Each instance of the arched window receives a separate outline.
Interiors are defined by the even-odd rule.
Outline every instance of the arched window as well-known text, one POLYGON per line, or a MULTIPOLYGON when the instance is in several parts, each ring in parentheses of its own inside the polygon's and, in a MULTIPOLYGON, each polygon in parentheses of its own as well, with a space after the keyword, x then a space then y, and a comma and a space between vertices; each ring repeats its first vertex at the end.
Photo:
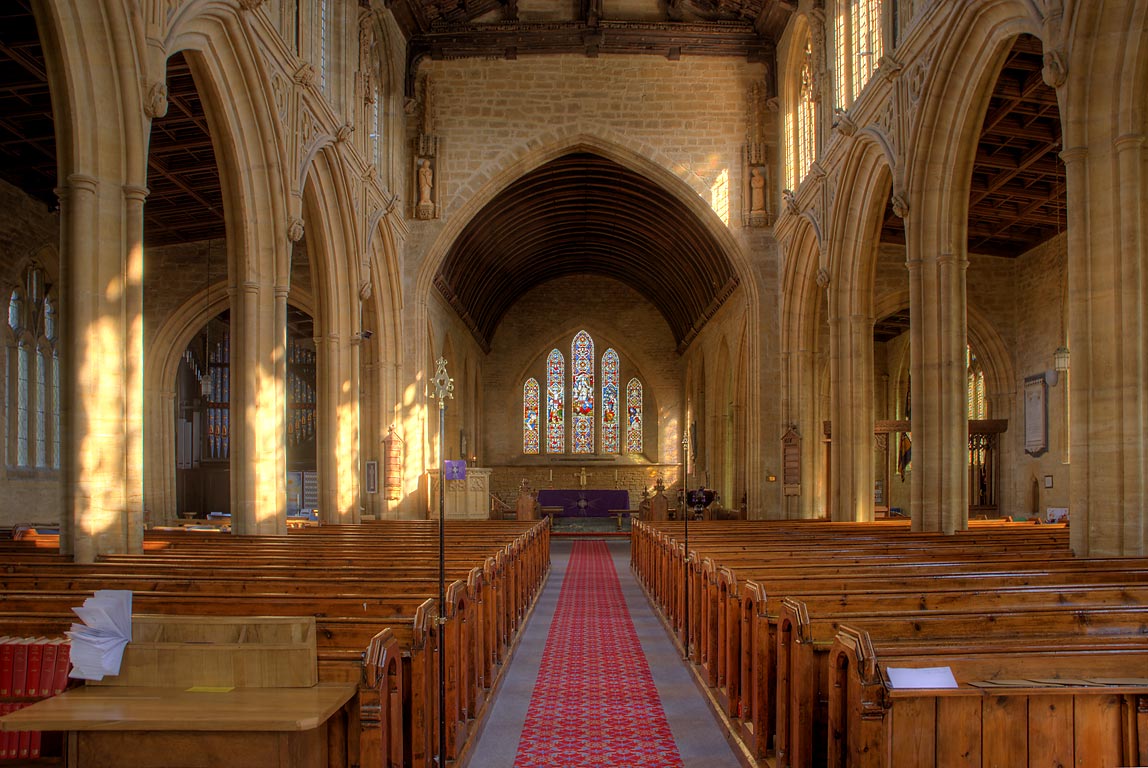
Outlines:
POLYGON ((565 453, 565 423, 564 414, 565 392, 565 362, 562 354, 558 349, 553 349, 547 359, 547 453, 565 453))
POLYGON ((319 5, 319 68, 319 80, 320 90, 324 93, 328 93, 328 71, 329 67, 331 32, 333 26, 331 17, 332 9, 332 0, 320 0, 319 5))
POLYGON ((618 453, 620 449, 619 404, 619 359, 617 354, 612 348, 608 348, 602 358, 602 428, 601 449, 603 453, 618 453))
POLYGON ((636 378, 632 378, 627 385, 626 395, 628 423, 626 441, 626 452, 631 454, 643 452, 643 390, 641 382, 636 378))
POLYGON ((10 299, 8 313, 8 321, 11 329, 15 332, 19 332, 21 325, 21 300, 18 290, 13 290, 10 299))
POLYGON ((881 19, 882 11, 882 0, 852 0, 853 18, 853 34, 852 57, 854 64, 854 98, 860 95, 861 91, 871 79, 884 50, 881 19))
POLYGON ((30 350, 26 342, 20 341, 17 346, 16 426, 16 466, 29 466, 29 431, 28 426, 29 404, 30 350))
POLYGON ((796 124, 797 147, 795 184, 799 184, 807 174, 815 156, 816 146, 816 106, 815 79, 811 37, 807 33, 802 59, 796 114, 796 124))
POLYGON ((43 468, 48 467, 47 422, 47 394, 48 372, 51 360, 47 348, 42 348, 37 355, 35 403, 35 466, 43 468))
POLYGON ((381 111, 380 107, 381 95, 378 79, 376 76, 373 80, 372 107, 372 125, 370 135, 372 158, 377 172, 381 167, 381 154, 383 130, 380 119, 381 111))
POLYGON ((524 385, 523 392, 524 412, 523 435, 523 453, 537 455, 540 451, 539 412, 540 400, 540 393, 538 381, 534 378, 529 378, 524 385))
POLYGON ((882 0, 849 0, 840 4, 835 27, 836 35, 836 102, 839 109, 847 109, 859 96, 872 77, 884 52, 884 38, 882 20, 882 0))
POLYGON ((572 420, 572 453, 593 453, 595 449, 594 432, 594 373, 595 361, 593 340, 586 331, 580 331, 574 338, 571 345, 571 398, 572 420))
POLYGON ((968 345, 966 351, 968 402, 968 419, 973 420, 986 419, 985 384, 984 369, 968 345))
POLYGON ((9 296, 8 322, 13 337, 6 386, 9 409, 7 464, 18 467, 46 469, 59 466, 60 408, 58 360, 55 344, 57 331, 56 312, 53 302, 47 295, 46 273, 34 262, 24 270, 22 282, 9 296))
POLYGON ((51 398, 52 430, 52 465, 54 469, 59 469, 61 465, 61 410, 60 399, 61 395, 60 384, 60 371, 58 353, 53 349, 52 360, 52 394, 51 398))
MULTIPOLYGON (((601 358, 601 393, 595 389, 596 373, 595 344, 591 335, 584 330, 577 332, 571 343, 570 379, 566 380, 565 359, 559 349, 551 349, 546 358, 545 392, 546 454, 567 453, 565 410, 568 397, 570 404, 570 454, 594 454, 596 449, 603 455, 643 452, 642 422, 642 384, 636 376, 630 380, 625 391, 628 419, 624 429, 622 419, 621 357, 614 348, 607 348, 601 358), (601 399, 601 443, 596 447, 595 400, 599 395, 601 399)), ((541 432, 541 389, 538 378, 530 377, 523 382, 523 454, 530 455, 540 454, 541 432)))

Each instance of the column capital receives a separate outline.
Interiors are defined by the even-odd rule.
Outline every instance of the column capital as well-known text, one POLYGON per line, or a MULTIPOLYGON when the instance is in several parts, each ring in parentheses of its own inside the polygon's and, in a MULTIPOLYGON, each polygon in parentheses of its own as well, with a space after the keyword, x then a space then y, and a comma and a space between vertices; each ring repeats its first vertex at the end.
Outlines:
POLYGON ((146 186, 130 184, 126 184, 122 187, 125 198, 129 201, 143 203, 150 193, 150 189, 146 186))
POLYGON ((1086 159, 1088 155, 1088 148, 1084 146, 1077 146, 1064 149, 1058 154, 1066 166, 1080 162, 1086 159))
POLYGON ((1113 144, 1117 152, 1121 152, 1138 149, 1145 143, 1146 136, 1143 134, 1124 134, 1117 137, 1113 140, 1113 144))
POLYGON ((67 184, 55 188, 56 195, 62 198, 74 191, 93 193, 97 191, 99 183, 97 178, 84 174, 75 173, 69 175, 66 180, 67 184))

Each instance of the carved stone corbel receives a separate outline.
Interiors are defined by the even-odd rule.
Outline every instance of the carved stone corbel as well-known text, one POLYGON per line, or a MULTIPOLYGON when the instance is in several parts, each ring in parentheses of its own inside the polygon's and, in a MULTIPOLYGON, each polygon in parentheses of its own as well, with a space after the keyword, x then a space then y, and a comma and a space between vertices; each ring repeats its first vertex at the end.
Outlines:
POLYGON ((304 231, 304 223, 302 219, 297 217, 291 217, 288 223, 287 236, 291 242, 298 242, 303 239, 304 231))
POLYGON ((851 137, 856 133, 857 127, 857 123, 844 111, 836 113, 836 121, 834 125, 844 136, 851 137))
POLYGON ((782 194, 786 209, 791 214, 796 215, 800 213, 795 194, 791 189, 784 189, 782 194))
POLYGON ((891 206, 894 214, 903 220, 907 219, 909 211, 909 205, 907 200, 899 191, 891 195, 891 206))
POLYGON ((168 88, 165 81, 156 81, 151 84, 144 106, 145 112, 149 118, 155 119, 164 117, 167 113, 169 105, 168 100, 168 88))
POLYGON ((314 67, 308 62, 301 62, 293 74, 293 79, 296 84, 305 87, 313 86, 316 80, 317 73, 314 67))
POLYGON ((354 128, 350 123, 345 123, 337 129, 335 137, 336 142, 342 143, 348 140, 354 132, 354 128))
POLYGON ((816 275, 816 283, 823 290, 828 288, 831 280, 829 272, 825 267, 820 267, 816 275))
POLYGON ((1046 48, 1043 55, 1042 79, 1049 86, 1055 89, 1060 87, 1067 81, 1067 62, 1060 48, 1046 48))

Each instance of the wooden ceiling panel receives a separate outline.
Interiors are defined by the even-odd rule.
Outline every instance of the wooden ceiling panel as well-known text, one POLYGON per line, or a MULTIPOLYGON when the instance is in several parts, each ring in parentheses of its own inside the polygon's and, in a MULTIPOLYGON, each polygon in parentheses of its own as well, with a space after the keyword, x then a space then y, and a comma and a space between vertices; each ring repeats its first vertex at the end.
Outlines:
POLYGON ((686 343, 738 283, 732 265, 696 216, 682 203, 643 176, 592 153, 573 153, 544 165, 510 185, 467 225, 449 251, 436 280, 439 289, 470 325, 477 339, 486 347, 506 311, 526 292, 543 282, 571 275, 589 274, 605 276, 627 284, 647 298, 662 313, 679 343, 686 343))
MULTIPOLYGON (((1046 241, 1065 228, 1065 184, 1063 164, 1059 156, 1061 145, 1061 123, 1055 91, 1043 82, 1041 72, 1043 64, 1041 43, 1031 35, 1020 35, 1007 56, 990 99, 976 153, 970 187, 968 227, 968 252, 1015 257, 1046 241)), ((881 238, 887 242, 904 243, 903 221, 887 212, 881 238)))

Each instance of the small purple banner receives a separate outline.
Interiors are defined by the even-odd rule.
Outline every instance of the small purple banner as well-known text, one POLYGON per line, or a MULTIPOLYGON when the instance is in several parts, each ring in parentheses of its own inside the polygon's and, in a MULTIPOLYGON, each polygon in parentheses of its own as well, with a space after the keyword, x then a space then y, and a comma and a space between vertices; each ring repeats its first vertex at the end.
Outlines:
POLYGON ((447 480, 466 480, 466 470, 467 464, 465 460, 448 460, 444 462, 445 464, 445 476, 447 480))

